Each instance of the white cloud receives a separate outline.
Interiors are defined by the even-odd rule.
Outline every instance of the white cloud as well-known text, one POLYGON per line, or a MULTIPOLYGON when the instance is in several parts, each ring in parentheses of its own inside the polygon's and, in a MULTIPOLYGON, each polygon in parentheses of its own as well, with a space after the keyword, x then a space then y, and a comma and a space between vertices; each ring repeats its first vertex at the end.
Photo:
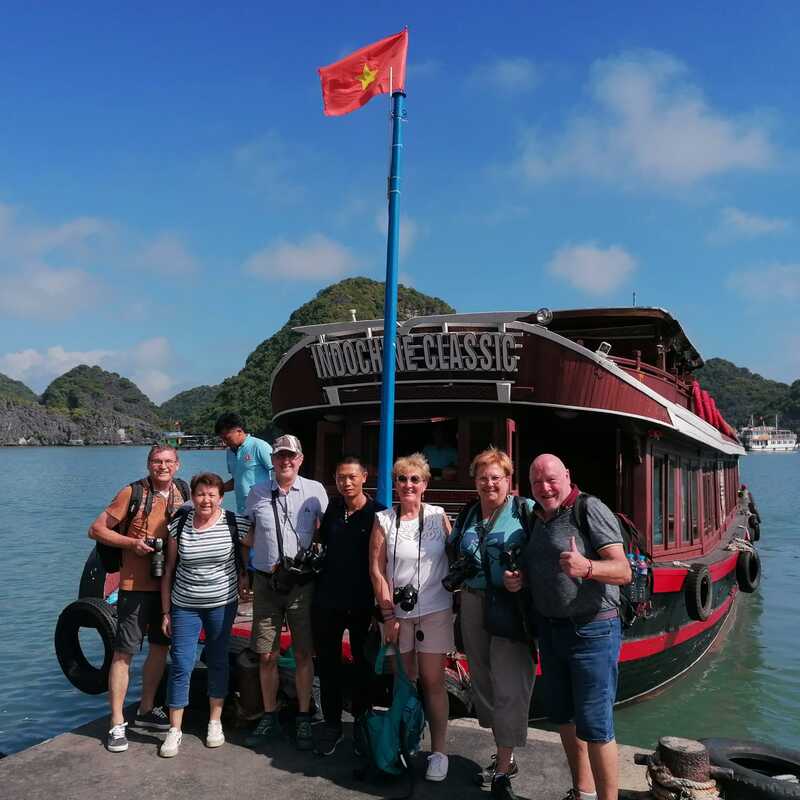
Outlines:
POLYGON ((500 93, 509 95, 516 94, 533 90, 540 82, 539 70, 531 60, 523 57, 515 57, 513 58, 500 58, 490 63, 477 67, 472 74, 472 83, 491 88, 500 93))
POLYGON ((134 260, 136 265, 161 275, 187 275, 197 272, 199 267, 197 260, 191 254, 182 240, 177 234, 165 232, 158 235, 151 241, 145 244, 134 260))
POLYGON ((98 349, 83 351, 69 351, 59 344, 42 350, 29 349, 0 355, 0 372, 25 383, 38 392, 42 392, 52 380, 80 364, 95 365, 129 378, 149 397, 156 403, 162 402, 172 395, 178 382, 172 375, 176 358, 166 337, 155 337, 138 343, 126 350, 112 350, 98 349))
MULTIPOLYGON (((400 233, 399 238, 400 256, 403 257, 407 255, 416 243, 419 233, 419 227, 413 219, 407 216, 401 215, 400 222, 400 233)), ((375 224, 377 232, 382 235, 385 240, 388 235, 388 212, 384 210, 376 212, 375 219, 375 224)))
POLYGON ((237 147, 233 152, 233 163, 239 173, 245 175, 253 187, 267 194, 271 201, 281 204, 290 204, 298 202, 305 194, 305 188, 294 177, 297 165, 301 162, 307 166, 313 154, 304 152, 296 145, 289 145, 277 131, 270 131, 260 137, 237 147))
POLYGON ((784 218, 768 217, 746 212, 734 207, 729 207, 721 210, 719 224, 709 235, 710 241, 724 241, 743 238, 755 238, 761 236, 779 234, 788 230, 792 225, 791 220, 784 218))
POLYGON ((266 279, 289 278, 301 280, 311 280, 337 278, 357 268, 357 260, 349 248, 321 234, 312 234, 301 242, 293 243, 282 241, 268 246, 250 256, 243 265, 243 271, 266 279))
POLYGON ((734 272, 727 278, 726 285, 749 301, 777 303, 784 302, 792 302, 800 300, 800 264, 773 264, 767 266, 734 272))
POLYGON ((51 269, 44 265, 23 265, 11 275, 0 277, 3 282, 3 289, 0 295, 0 312, 16 317, 61 319, 72 316, 82 309, 95 303, 102 293, 100 285, 86 272, 80 269, 51 269))
POLYGON ((568 282, 571 286, 586 293, 598 295, 609 293, 618 287, 636 269, 636 260, 621 247, 613 246, 604 249, 589 243, 578 245, 568 245, 559 249, 548 264, 547 269, 553 275, 568 282))
POLYGON ((589 113, 572 117, 558 137, 551 139, 532 129, 523 136, 521 156, 516 166, 530 180, 543 180, 564 175, 583 175, 612 181, 633 180, 665 185, 682 186, 734 170, 758 170, 768 168, 775 161, 775 151, 766 128, 752 120, 737 119, 711 107, 698 87, 690 82, 686 66, 667 54, 646 51, 597 62, 593 65, 589 86, 591 109, 589 113))

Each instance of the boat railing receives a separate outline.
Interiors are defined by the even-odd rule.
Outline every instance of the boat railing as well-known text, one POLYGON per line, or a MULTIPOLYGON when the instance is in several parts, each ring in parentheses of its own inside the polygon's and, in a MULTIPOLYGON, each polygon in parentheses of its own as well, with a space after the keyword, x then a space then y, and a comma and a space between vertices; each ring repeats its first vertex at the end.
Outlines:
POLYGON ((641 374, 661 381, 668 384, 673 387, 688 401, 691 395, 691 389, 689 384, 679 376, 655 366, 644 362, 639 359, 633 359, 617 356, 609 356, 609 359, 625 370, 641 374))

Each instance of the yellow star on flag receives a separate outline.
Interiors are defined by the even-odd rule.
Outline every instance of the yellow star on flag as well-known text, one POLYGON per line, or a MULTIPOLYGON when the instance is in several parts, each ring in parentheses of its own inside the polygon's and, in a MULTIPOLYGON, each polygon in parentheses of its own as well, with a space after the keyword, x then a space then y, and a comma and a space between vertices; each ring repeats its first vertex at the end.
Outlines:
POLYGON ((361 74, 357 76, 357 80, 359 80, 364 91, 370 84, 376 80, 378 70, 370 70, 368 64, 364 62, 363 70, 361 74))

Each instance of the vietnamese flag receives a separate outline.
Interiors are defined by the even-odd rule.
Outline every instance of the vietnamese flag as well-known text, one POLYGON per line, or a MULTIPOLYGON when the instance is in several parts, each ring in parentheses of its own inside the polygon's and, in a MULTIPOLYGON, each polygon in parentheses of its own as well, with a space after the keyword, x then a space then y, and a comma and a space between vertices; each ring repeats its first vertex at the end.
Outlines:
POLYGON ((402 91, 404 87, 409 32, 405 29, 399 33, 357 50, 339 61, 318 70, 321 81, 325 116, 337 116, 347 114, 363 106, 374 96, 395 91, 402 91), (390 88, 390 66, 393 70, 390 88))

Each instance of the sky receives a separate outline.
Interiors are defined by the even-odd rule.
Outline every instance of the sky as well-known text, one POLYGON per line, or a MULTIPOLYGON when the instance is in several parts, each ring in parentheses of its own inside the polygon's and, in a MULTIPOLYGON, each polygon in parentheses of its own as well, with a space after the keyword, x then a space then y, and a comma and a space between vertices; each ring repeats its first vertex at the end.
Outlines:
POLYGON ((800 119, 796 83, 800 70, 800 10, 796 3, 476 2, 338 4, 205 3, 25 3, 0 1, 0 371, 41 392, 53 378, 80 363, 96 364, 133 379, 156 403, 195 385, 216 383, 240 370, 248 354, 322 288, 349 275, 385 276, 389 101, 383 95, 347 117, 324 117, 317 69, 373 41, 409 28, 400 281, 445 300, 461 312, 631 306, 659 306, 676 316, 704 358, 723 357, 770 378, 788 382, 800 378, 800 202, 800 119))

